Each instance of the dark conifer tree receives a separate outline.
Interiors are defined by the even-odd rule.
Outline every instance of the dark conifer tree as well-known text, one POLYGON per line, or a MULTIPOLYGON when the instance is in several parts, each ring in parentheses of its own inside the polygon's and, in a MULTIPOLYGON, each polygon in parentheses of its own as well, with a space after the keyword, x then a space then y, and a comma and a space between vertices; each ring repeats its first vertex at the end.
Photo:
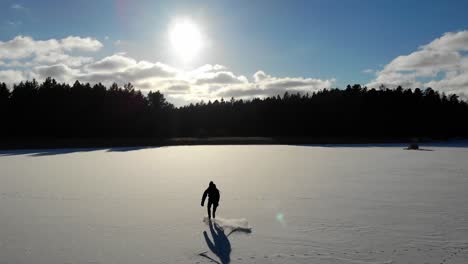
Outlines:
POLYGON ((424 137, 436 138, 463 137, 468 136, 468 104, 456 95, 446 95, 430 88, 423 90, 417 88, 413 90, 400 87, 389 89, 383 86, 369 89, 360 85, 349 85, 344 89, 325 89, 309 94, 303 94, 287 92, 282 95, 248 100, 231 98, 228 102, 222 98, 188 105, 176 108, 158 90, 144 95, 129 83, 121 87, 115 83, 108 88, 100 83, 93 85, 77 81, 71 86, 48 77, 41 85, 35 80, 22 82, 13 86, 10 91, 5 83, 0 83, 0 105, 2 129, 0 134, 4 138, 52 139, 61 138, 91 138, 98 139, 127 137, 132 138, 151 137, 256 136, 295 138, 332 138, 346 141, 354 138, 369 139, 386 139, 424 137))

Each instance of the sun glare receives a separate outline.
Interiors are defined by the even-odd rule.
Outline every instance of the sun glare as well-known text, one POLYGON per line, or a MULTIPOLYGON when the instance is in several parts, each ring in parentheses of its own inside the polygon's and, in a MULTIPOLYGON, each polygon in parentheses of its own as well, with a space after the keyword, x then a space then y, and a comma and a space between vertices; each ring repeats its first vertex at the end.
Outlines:
POLYGON ((177 56, 184 61, 189 61, 193 59, 200 51, 202 47, 203 43, 201 34, 196 24, 189 20, 181 20, 174 23, 170 30, 169 36, 172 47, 177 56))

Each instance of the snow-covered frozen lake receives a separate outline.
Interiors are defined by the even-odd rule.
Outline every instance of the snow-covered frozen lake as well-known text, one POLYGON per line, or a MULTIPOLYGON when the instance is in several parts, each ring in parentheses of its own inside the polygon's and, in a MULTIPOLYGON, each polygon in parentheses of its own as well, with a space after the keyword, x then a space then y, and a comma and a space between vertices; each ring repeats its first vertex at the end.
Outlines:
POLYGON ((31 263, 35 264, 76 263, 210 263, 211 259, 223 263, 468 263, 468 147, 455 145, 426 146, 429 151, 406 151, 400 145, 322 146, 188 146, 151 148, 81 149, 0 151, 0 263, 31 263), (211 179, 216 183, 222 194, 217 216, 227 222, 245 218, 252 230, 250 234, 239 232, 219 234, 218 226, 210 227, 202 221, 207 209, 200 206, 201 195, 211 179), (213 243, 216 252, 210 250, 208 243, 213 243), (224 254, 221 259, 216 254, 224 254))

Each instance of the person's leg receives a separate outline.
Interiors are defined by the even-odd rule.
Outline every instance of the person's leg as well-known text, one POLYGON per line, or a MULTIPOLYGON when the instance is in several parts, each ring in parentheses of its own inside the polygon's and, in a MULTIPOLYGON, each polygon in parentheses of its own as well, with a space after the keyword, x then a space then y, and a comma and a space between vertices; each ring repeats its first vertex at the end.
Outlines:
POLYGON ((211 209, 212 203, 208 202, 207 209, 209 219, 211 219, 211 209))
POLYGON ((213 204, 213 218, 217 217, 215 215, 217 207, 217 204, 213 204))

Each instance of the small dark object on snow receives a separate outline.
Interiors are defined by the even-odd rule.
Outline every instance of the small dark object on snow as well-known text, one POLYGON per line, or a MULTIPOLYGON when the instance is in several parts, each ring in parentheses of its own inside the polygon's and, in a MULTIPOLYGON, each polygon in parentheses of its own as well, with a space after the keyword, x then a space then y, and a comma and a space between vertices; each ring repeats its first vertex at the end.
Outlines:
POLYGON ((408 147, 409 150, 418 150, 419 149, 419 145, 416 143, 411 143, 408 147))

